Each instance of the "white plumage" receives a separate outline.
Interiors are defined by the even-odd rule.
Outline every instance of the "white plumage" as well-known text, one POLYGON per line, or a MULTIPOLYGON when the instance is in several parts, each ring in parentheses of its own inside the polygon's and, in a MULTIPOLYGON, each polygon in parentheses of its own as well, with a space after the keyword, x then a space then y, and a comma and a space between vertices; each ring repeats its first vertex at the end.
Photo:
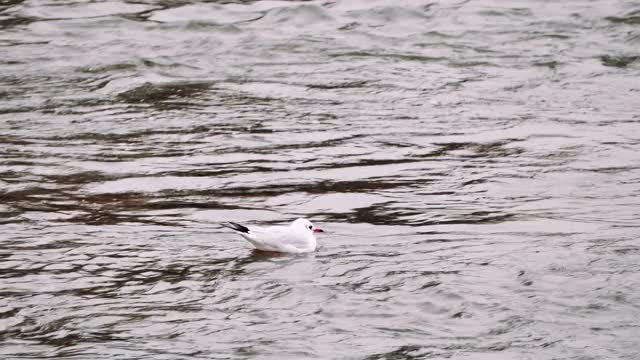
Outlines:
POLYGON ((299 218, 288 226, 256 227, 249 228, 239 224, 231 222, 221 225, 235 231, 252 244, 257 250, 290 253, 302 253, 316 251, 317 243, 314 233, 324 231, 315 227, 308 219, 299 218))

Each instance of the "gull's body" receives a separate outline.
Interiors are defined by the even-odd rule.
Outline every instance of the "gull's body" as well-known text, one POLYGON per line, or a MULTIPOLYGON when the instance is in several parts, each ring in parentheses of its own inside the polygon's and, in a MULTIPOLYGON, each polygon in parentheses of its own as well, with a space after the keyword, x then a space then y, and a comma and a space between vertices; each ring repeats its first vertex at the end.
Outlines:
POLYGON ((222 225, 233 230, 251 243, 257 250, 290 253, 302 253, 315 251, 317 244, 314 232, 323 232, 323 230, 316 228, 306 219, 298 219, 287 226, 257 227, 246 227, 242 225, 230 222, 222 225))

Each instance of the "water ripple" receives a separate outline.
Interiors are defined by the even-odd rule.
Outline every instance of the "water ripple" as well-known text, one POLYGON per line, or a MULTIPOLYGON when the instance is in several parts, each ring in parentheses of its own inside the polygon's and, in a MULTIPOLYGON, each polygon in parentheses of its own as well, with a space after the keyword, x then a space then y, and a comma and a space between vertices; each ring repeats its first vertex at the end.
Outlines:
POLYGON ((490 3, 486 2, 426 3, 411 1, 227 1, 203 3, 147 0, 139 2, 49 2, 5 1, 0 4, 0 98, 0 340, 1 358, 147 358, 151 359, 276 358, 421 359, 428 358, 638 358, 638 294, 640 165, 638 161, 638 8, 629 2, 490 3), (264 225, 284 222, 302 216, 311 218, 325 229, 318 252, 297 256, 261 253, 217 225, 223 220, 264 225))

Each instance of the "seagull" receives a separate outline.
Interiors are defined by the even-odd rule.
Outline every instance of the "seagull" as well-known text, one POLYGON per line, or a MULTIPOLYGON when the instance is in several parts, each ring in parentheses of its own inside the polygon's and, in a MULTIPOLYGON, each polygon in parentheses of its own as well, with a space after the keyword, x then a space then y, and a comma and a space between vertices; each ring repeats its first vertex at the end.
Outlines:
POLYGON ((287 226, 260 227, 255 227, 249 228, 233 222, 223 223, 222 226, 233 230, 250 242, 258 250, 275 252, 292 253, 303 253, 316 251, 317 243, 314 233, 320 232, 324 232, 322 229, 314 227, 312 223, 308 220, 303 218, 299 218, 287 226))

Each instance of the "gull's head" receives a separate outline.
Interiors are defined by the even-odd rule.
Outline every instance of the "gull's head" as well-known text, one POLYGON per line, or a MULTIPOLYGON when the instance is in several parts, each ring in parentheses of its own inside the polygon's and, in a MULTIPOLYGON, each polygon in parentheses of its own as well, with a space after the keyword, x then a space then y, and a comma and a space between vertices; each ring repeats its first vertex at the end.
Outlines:
POLYGON ((297 229, 300 229, 300 231, 310 232, 314 233, 315 232, 325 232, 321 229, 316 227, 308 220, 303 218, 299 218, 292 223, 291 226, 297 229))

